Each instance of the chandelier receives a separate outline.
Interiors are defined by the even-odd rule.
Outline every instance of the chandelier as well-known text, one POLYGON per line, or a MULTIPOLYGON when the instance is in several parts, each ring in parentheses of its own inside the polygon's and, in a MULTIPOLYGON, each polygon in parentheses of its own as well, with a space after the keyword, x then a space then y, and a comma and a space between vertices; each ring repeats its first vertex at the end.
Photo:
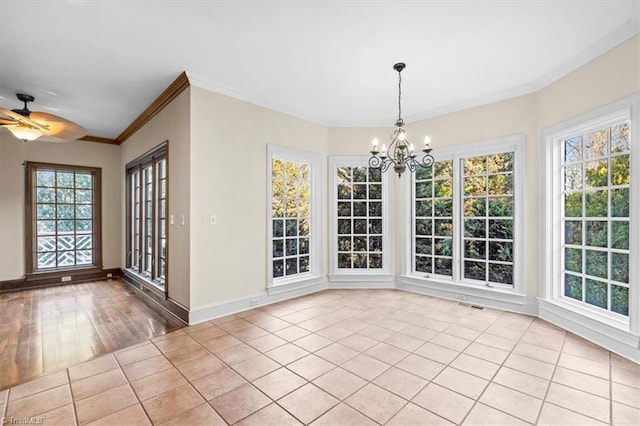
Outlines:
POLYGON ((391 141, 388 148, 384 143, 379 151, 378 148, 378 141, 376 137, 372 143, 374 148, 369 152, 373 155, 369 158, 369 167, 374 168, 379 168, 385 173, 392 165, 399 178, 407 168, 413 173, 417 166, 422 167, 430 167, 434 162, 434 158, 430 154, 432 150, 429 145, 430 139, 427 135, 424 140, 425 147, 417 154, 414 150, 414 146, 406 139, 406 132, 404 128, 404 121, 401 116, 401 73, 406 67, 406 63, 396 63, 392 68, 398 72, 398 118, 395 124, 396 128, 391 135, 391 141))

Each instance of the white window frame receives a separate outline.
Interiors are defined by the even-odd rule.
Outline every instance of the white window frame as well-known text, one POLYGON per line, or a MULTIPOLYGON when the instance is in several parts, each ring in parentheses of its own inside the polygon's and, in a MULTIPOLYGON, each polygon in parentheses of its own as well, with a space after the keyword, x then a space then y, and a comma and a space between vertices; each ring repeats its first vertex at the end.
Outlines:
MULTIPOLYGON (((545 129, 541 133, 541 159, 543 171, 541 178, 542 199, 541 208, 541 255, 540 298, 544 303, 543 310, 585 319, 584 325, 593 329, 598 328, 598 324, 638 336, 640 332, 640 288, 638 284, 640 277, 640 262, 634 261, 640 249, 640 154, 639 138, 640 116, 640 95, 633 95, 545 129), (630 120, 631 124, 630 175, 631 184, 630 188, 629 247, 630 255, 629 278, 629 318, 578 302, 569 300, 562 294, 561 267, 562 246, 561 201, 563 180, 561 174, 562 149, 561 141, 573 135, 586 133, 624 120, 630 120)), ((616 335, 616 340, 629 342, 628 336, 622 334, 616 335)), ((599 333, 610 334, 606 329, 598 329, 599 333)))
POLYGON ((525 135, 515 135, 502 138, 438 149, 433 152, 435 162, 453 160, 453 208, 454 212, 453 227, 453 269, 452 277, 413 272, 415 213, 413 207, 414 196, 413 191, 415 176, 403 181, 403 221, 411 231, 404 234, 403 248, 402 279, 408 284, 431 289, 445 297, 464 298, 468 295, 510 303, 525 304, 526 292, 525 231, 525 180, 526 174, 525 157, 525 135), (470 157, 496 154, 513 151, 514 159, 513 185, 514 189, 514 227, 513 261, 514 265, 513 285, 483 284, 473 280, 465 280, 462 275, 463 254, 464 248, 462 207, 463 203, 463 170, 460 160, 470 157))
POLYGON ((320 154, 272 144, 267 144, 267 174, 266 178, 267 210, 267 288, 268 294, 277 294, 318 284, 325 279, 322 273, 322 242, 323 238, 322 221, 323 204, 322 181, 322 158, 320 154), (310 189, 311 193, 310 206, 311 215, 310 220, 309 245, 309 271, 290 276, 273 278, 273 226, 272 210, 273 206, 272 187, 272 163, 274 159, 281 159, 287 161, 304 162, 310 164, 310 189))
POLYGON ((338 268, 337 259, 338 246, 337 223, 338 218, 337 211, 337 168, 342 167, 369 167, 368 156, 330 156, 328 162, 329 222, 328 226, 329 238, 329 281, 387 281, 392 282, 394 278, 393 271, 394 267, 393 208, 392 202, 393 198, 393 173, 382 173, 382 254, 383 269, 350 269, 338 268))

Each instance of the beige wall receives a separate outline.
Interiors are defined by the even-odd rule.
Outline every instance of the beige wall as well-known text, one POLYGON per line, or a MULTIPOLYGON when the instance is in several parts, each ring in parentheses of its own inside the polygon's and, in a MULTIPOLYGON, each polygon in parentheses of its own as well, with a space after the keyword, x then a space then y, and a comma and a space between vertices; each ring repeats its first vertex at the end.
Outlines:
POLYGON ((636 36, 581 67, 538 92, 538 121, 540 130, 547 127, 627 96, 640 90, 640 36, 636 36))
POLYGON ((189 309, 190 303, 189 297, 190 291, 189 250, 190 232, 189 216, 190 160, 190 89, 186 89, 131 137, 121 145, 121 153, 118 173, 121 190, 119 195, 122 205, 120 212, 122 224, 120 231, 122 246, 120 257, 120 265, 123 269, 126 265, 125 240, 126 227, 125 216, 125 176, 126 164, 137 158, 165 141, 169 141, 168 167, 169 175, 169 215, 174 215, 175 223, 168 226, 169 237, 168 244, 168 282, 169 298, 189 309), (185 216, 185 225, 180 225, 180 216, 185 216))
MULTIPOLYGON (((325 127, 192 86, 191 103, 191 298, 191 308, 200 307, 265 293, 266 287, 267 258, 266 247, 267 230, 266 225, 267 188, 266 184, 267 144, 273 144, 321 154, 327 160, 327 131, 325 127), (212 214, 217 217, 217 226, 209 225, 209 219, 212 214)), ((322 174, 326 183, 326 161, 323 161, 322 174)), ((322 273, 326 275, 326 256, 322 273)), ((326 213, 323 220, 326 233, 326 213)), ((322 199, 327 200, 323 192, 322 199)))
POLYGON ((102 168, 102 217, 103 263, 104 268, 116 268, 120 267, 121 237, 119 230, 121 226, 120 206, 121 200, 120 175, 119 171, 120 153, 119 147, 112 145, 78 141, 62 143, 29 142, 25 148, 22 142, 16 139, 7 131, 1 131, 0 136, 0 281, 22 278, 24 271, 24 168, 22 164, 25 158, 30 161, 97 167, 102 168))

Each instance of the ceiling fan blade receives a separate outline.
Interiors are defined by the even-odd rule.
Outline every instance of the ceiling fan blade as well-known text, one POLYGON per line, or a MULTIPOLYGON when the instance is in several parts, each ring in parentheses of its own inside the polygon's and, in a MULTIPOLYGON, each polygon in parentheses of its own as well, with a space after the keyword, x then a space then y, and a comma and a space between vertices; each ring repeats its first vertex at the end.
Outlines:
POLYGON ((45 137, 52 137, 59 140, 56 141, 75 140, 84 136, 88 133, 85 128, 75 123, 55 115, 43 112, 31 112, 30 119, 42 125, 46 126, 46 129, 41 129, 44 134, 45 135, 38 140, 44 141, 48 139, 45 137))
POLYGON ((6 117, 6 119, 13 120, 13 124, 21 124, 29 126, 43 131, 47 130, 46 125, 36 122, 33 119, 25 117, 13 111, 0 107, 0 114, 6 117))
POLYGON ((0 118, 0 126, 13 125, 19 124, 18 123, 18 122, 12 119, 0 118))
POLYGON ((71 139, 64 139, 52 136, 43 135, 38 138, 37 139, 38 142, 51 142, 55 143, 62 142, 67 142, 71 139))

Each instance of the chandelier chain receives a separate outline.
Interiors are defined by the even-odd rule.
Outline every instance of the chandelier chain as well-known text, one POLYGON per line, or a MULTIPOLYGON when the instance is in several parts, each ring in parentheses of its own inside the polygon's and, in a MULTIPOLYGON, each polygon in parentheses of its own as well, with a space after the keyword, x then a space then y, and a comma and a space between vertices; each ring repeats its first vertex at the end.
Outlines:
POLYGON ((398 71, 398 118, 398 122, 402 122, 401 113, 401 71, 398 71))

